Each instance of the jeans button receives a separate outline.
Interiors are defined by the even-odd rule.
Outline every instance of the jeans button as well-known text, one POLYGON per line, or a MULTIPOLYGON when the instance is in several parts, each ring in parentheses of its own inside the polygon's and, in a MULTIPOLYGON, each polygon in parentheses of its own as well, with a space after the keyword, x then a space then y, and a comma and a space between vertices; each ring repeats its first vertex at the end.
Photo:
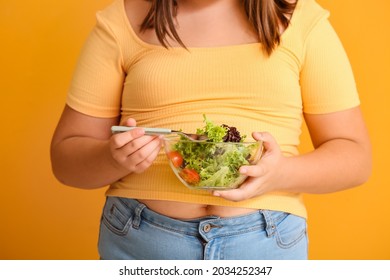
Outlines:
POLYGON ((203 226, 203 230, 206 234, 207 233, 211 230, 211 225, 209 224, 207 224, 203 226))

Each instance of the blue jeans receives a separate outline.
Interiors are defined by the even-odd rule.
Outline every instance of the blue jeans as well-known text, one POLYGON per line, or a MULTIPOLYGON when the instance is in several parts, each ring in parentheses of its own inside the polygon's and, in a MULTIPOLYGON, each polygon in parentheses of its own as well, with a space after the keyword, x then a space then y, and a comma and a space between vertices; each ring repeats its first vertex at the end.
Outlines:
POLYGON ((304 218, 283 212, 264 210, 260 210, 246 215, 222 218, 215 216, 209 216, 191 220, 178 220, 156 213, 137 201, 131 199, 115 197, 108 197, 103 211, 100 229, 99 242, 98 246, 101 259, 154 260, 162 259, 175 260, 226 260, 263 259, 267 260, 296 259, 307 259, 308 243, 307 237, 306 222, 304 218))

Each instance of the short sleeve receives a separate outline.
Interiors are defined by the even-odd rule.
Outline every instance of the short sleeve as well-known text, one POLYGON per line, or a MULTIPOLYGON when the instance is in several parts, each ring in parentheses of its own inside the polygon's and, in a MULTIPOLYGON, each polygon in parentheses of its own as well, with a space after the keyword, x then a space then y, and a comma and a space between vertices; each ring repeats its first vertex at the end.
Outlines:
POLYGON ((89 35, 84 45, 79 58, 68 93, 66 101, 67 105, 79 112, 96 117, 104 117, 108 118, 120 115, 120 107, 124 75, 121 50, 115 35, 102 16, 97 13, 97 23, 89 35))
POLYGON ((303 112, 310 114, 319 114, 335 112, 358 106, 360 103, 357 89, 351 66, 349 60, 340 40, 327 18, 322 18, 313 28, 306 39, 304 60, 300 76, 300 81, 303 105, 303 112))

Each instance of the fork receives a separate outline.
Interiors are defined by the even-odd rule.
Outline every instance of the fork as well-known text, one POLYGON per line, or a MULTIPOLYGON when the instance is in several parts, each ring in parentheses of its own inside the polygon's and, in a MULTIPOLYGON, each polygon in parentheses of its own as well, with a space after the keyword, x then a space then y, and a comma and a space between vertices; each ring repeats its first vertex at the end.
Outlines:
MULTIPOLYGON (((174 130, 165 128, 154 128, 142 127, 137 127, 140 128, 144 129, 145 133, 145 134, 152 135, 160 135, 177 134, 181 135, 194 142, 204 142, 208 140, 208 138, 206 135, 202 135, 191 133, 185 133, 181 131, 174 130)), ((113 134, 129 131, 138 128, 134 126, 113 126, 112 125, 111 130, 113 134)))

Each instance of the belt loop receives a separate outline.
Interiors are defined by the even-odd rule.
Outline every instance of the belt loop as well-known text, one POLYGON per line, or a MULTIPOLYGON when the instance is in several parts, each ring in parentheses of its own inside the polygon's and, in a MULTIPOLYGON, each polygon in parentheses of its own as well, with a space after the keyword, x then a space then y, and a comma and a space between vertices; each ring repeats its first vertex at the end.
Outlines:
POLYGON ((146 205, 139 203, 136 207, 134 211, 134 215, 132 223, 132 227, 135 229, 139 229, 139 228, 141 221, 141 214, 143 210, 146 206, 146 205))
POLYGON ((275 234, 276 227, 272 218, 271 214, 269 210, 260 210, 264 217, 265 221, 265 229, 267 233, 267 237, 270 237, 275 234))

